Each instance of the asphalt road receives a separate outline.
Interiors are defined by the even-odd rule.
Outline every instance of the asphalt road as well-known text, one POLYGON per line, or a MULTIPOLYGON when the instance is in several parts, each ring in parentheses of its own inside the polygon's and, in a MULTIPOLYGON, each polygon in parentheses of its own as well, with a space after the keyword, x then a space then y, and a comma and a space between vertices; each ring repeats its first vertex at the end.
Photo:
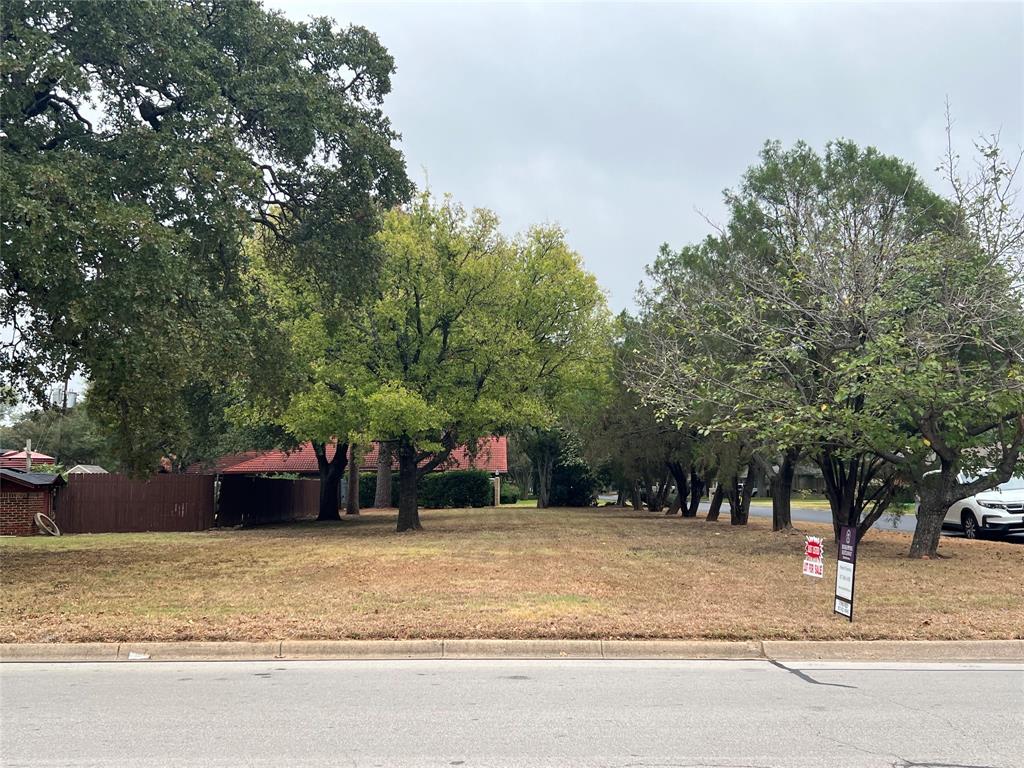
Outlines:
MULTIPOLYGON (((831 524, 832 518, 830 510, 810 507, 802 507, 796 502, 791 508, 791 514, 794 521, 817 522, 831 524)), ((902 515, 894 519, 885 515, 875 523, 874 527, 881 530, 896 530, 911 533, 916 529, 916 515, 902 515)), ((750 509, 751 516, 772 518, 772 510, 770 505, 752 503, 750 509)), ((728 520, 728 504, 723 504, 722 517, 728 520)), ((708 505, 702 505, 703 510, 708 505)))
MULTIPOLYGON (((830 510, 811 507, 801 507, 797 501, 791 508, 791 515, 794 522, 812 522, 830 524, 832 520, 830 510)), ((916 515, 906 514, 894 518, 889 515, 883 515, 873 527, 880 530, 894 530, 912 534, 916 527, 916 515)), ((770 504, 751 503, 750 516, 771 518, 772 512, 770 504)), ((999 540, 1020 544, 1024 544, 1024 532, 1003 535, 999 540)), ((722 519, 728 520, 729 506, 727 502, 722 505, 721 513, 722 519)), ((599 501, 604 502, 609 501, 614 502, 617 497, 613 495, 599 496, 599 501)), ((963 536, 957 530, 946 530, 942 534, 952 536, 963 536)), ((700 513, 707 513, 709 502, 701 502, 700 513)))
POLYGON ((416 661, 52 664, 5 664, 0 667, 1 751, 4 766, 274 766, 606 766, 618 768, 653 766, 891 767, 1024 766, 1024 665, 911 665, 907 664, 639 661, 455 661, 416 661))
MULTIPOLYGON (((894 518, 886 514, 874 524, 874 528, 880 530, 894 530, 912 534, 916 527, 916 516, 911 513, 894 518)), ((831 524, 831 511, 794 505, 791 509, 792 520, 799 522, 815 522, 831 524)), ((751 504, 750 511, 751 516, 771 518, 772 513, 770 505, 751 504)), ((1024 532, 1001 536, 998 540, 1016 543, 1024 545, 1024 532)), ((957 530, 947 530, 942 534, 956 537, 963 536, 957 530)), ((728 505, 724 504, 722 511, 722 518, 728 520, 728 505)), ((706 511, 708 504, 702 504, 701 510, 706 511)))

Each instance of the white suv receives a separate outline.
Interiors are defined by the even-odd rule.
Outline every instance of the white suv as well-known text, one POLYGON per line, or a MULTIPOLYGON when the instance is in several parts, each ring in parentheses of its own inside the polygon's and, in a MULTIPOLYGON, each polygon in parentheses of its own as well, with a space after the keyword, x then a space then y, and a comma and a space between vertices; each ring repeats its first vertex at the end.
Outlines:
MULTIPOLYGON (((1014 477, 1005 483, 957 502, 950 507, 943 521, 943 527, 955 528, 962 531, 967 538, 977 538, 984 533, 1008 533, 1012 531, 1024 531, 1024 477, 1014 477)), ((962 476, 958 478, 961 483, 968 482, 973 478, 962 476)))

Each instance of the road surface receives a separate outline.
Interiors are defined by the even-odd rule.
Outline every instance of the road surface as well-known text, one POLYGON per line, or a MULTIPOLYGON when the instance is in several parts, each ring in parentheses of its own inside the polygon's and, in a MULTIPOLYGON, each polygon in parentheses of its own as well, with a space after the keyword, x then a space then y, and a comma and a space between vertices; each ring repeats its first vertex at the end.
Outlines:
MULTIPOLYGON (((791 507, 791 517, 794 522, 811 522, 831 524, 832 519, 830 510, 813 507, 802 507, 797 500, 791 507)), ((894 517, 885 514, 873 527, 880 530, 894 530, 912 534, 916 527, 916 517, 913 513, 894 517)), ((771 518, 772 512, 770 504, 753 502, 750 507, 750 516, 771 518)), ((1015 532, 997 539, 1013 543, 1024 544, 1024 532, 1015 532)), ((602 495, 598 497, 600 503, 610 502, 614 503, 618 498, 613 495, 602 495)), ((728 521, 729 513, 729 504, 724 502, 721 509, 721 519, 728 521)), ((710 503, 706 501, 701 503, 699 510, 701 514, 706 513, 710 503)), ((959 532, 952 530, 942 532, 951 536, 963 536, 959 532)))
MULTIPOLYGON (((888 515, 883 515, 881 519, 877 521, 873 527, 879 530, 895 530, 907 533, 913 533, 916 527, 916 514, 905 514, 894 519, 888 515)), ((794 522, 814 522, 831 524, 832 519, 830 510, 807 507, 800 507, 798 502, 792 506, 791 515, 794 522)), ((772 513, 771 505, 767 505, 752 503, 750 509, 750 516, 771 518, 772 513)), ((1024 544, 1024 532, 1016 532, 997 539, 1003 541, 1024 544)), ((728 520, 728 504, 724 504, 722 510, 722 519, 728 520)), ((944 535, 957 536, 963 536, 958 531, 944 531, 944 535)), ((701 511, 706 511, 708 505, 706 503, 701 506, 701 511)))
POLYGON ((547 766, 637 768, 643 766, 900 767, 955 766, 1024 767, 1024 666, 985 664, 776 663, 765 661, 404 661, 51 664, 5 664, 0 667, 3 766, 383 766, 547 766))

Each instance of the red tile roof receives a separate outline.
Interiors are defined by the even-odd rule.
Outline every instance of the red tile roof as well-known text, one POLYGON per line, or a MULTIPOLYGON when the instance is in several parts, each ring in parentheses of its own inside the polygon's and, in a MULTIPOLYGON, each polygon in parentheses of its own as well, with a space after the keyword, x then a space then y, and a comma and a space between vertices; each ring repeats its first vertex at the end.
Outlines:
MULTIPOLYGON (((290 452, 279 450, 263 452, 250 452, 222 457, 212 467, 202 468, 195 466, 189 468, 189 472, 236 474, 290 473, 307 474, 318 473, 317 461, 311 443, 305 443, 290 452)), ((439 467, 436 471, 476 469, 492 472, 507 473, 507 439, 501 435, 480 439, 475 456, 471 457, 466 446, 457 447, 446 462, 439 467)), ((361 471, 376 471, 379 445, 374 442, 371 448, 362 458, 360 464, 361 471)), ((330 445, 326 448, 328 461, 333 458, 336 446, 330 445)), ((397 469, 397 460, 393 458, 392 466, 397 469)))
POLYGON ((265 451, 255 450, 226 454, 216 459, 212 464, 196 463, 189 465, 184 472, 191 474, 214 474, 221 473, 228 468, 247 460, 261 455, 265 451))
MULTIPOLYGON (((0 468, 26 470, 26 451, 21 451, 11 450, 0 454, 0 468)), ((31 459, 33 465, 52 465, 56 463, 54 457, 38 452, 31 451, 31 459)))

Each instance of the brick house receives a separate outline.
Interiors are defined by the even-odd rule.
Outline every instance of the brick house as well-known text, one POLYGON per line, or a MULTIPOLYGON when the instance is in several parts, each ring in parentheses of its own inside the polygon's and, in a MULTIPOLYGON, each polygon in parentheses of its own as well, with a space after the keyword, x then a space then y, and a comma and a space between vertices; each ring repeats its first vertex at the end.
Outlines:
POLYGON ((38 533, 34 517, 38 512, 52 517, 55 489, 65 484, 60 475, 44 473, 28 473, 0 467, 0 535, 32 535, 38 533))

